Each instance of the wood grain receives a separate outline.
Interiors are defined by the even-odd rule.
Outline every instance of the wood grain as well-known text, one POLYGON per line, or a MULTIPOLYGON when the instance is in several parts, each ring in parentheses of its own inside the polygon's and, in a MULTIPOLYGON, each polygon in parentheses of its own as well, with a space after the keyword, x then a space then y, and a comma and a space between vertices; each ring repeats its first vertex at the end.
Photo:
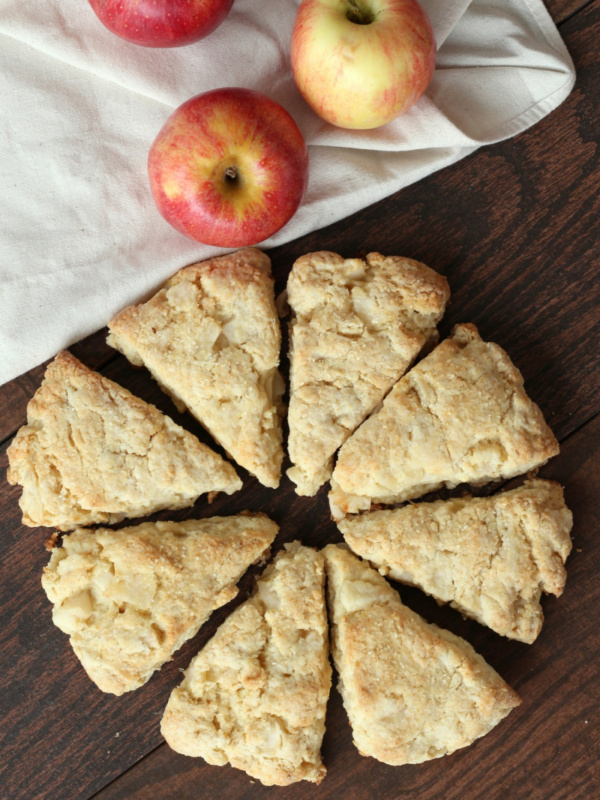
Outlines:
POLYGON ((552 18, 557 25, 561 24, 590 4, 591 0, 545 0, 545 3, 552 18))
MULTIPOLYGON (((467 638, 523 696, 523 705, 491 734, 463 752, 422 766, 393 769, 357 755, 338 695, 332 692, 324 751, 329 773, 322 786, 267 790, 230 768, 215 768, 176 755, 161 743, 158 723, 168 695, 191 658, 252 586, 253 573, 244 577, 239 599, 218 613, 144 688, 118 699, 101 694, 86 677, 63 634, 51 625, 49 605, 39 583, 48 555, 41 545, 49 531, 21 528, 17 489, 5 483, 6 445, 0 448, 0 646, 3 656, 0 677, 0 795, 10 800, 99 797, 103 800, 213 798, 305 797, 394 798, 402 794, 422 800, 534 799, 575 800, 600 796, 598 773, 598 636, 593 609, 598 600, 598 546, 600 416, 598 353, 598 266, 600 259, 599 81, 600 0, 594 0, 561 28, 579 71, 576 90, 558 110, 518 138, 489 148, 337 224, 271 251, 278 290, 282 290, 293 259, 310 250, 331 249, 349 256, 376 250, 416 257, 448 276, 454 297, 441 333, 460 321, 475 321, 484 336, 504 346, 525 375, 526 385, 564 445, 563 452, 542 473, 567 483, 567 499, 576 516, 575 543, 564 597, 545 601, 547 620, 541 638, 531 647, 506 641, 412 590, 402 589, 403 600, 421 614, 467 638)), ((282 527, 277 544, 297 538, 317 546, 340 537, 329 518, 325 494, 298 499, 286 478, 278 492, 266 490, 245 475, 244 490, 231 498, 218 498, 211 507, 201 500, 191 512, 157 518, 230 514, 245 508, 267 511, 282 527)), ((144 371, 136 371, 102 344, 102 332, 73 349, 85 362, 152 402, 207 442, 211 440, 191 418, 179 414, 144 371)), ((41 367, 0 390, 2 440, 25 421, 25 403, 42 378, 41 367)), ((552 14, 567 16, 582 4, 551 2, 552 14)))

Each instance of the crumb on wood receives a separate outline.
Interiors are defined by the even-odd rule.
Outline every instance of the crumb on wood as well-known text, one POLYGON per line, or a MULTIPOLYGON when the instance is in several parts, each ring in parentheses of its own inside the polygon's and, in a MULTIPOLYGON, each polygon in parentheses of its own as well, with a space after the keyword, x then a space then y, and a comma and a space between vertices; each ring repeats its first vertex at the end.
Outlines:
POLYGON ((253 563, 258 566, 263 566, 267 564, 271 556, 272 550, 270 546, 265 549, 262 555, 253 563))
POLYGON ((60 534, 56 531, 46 540, 44 545, 46 550, 50 552, 56 547, 60 534))
POLYGON ((290 315, 290 306, 289 308, 287 289, 281 292, 277 297, 275 301, 276 310, 279 318, 282 319, 290 315))

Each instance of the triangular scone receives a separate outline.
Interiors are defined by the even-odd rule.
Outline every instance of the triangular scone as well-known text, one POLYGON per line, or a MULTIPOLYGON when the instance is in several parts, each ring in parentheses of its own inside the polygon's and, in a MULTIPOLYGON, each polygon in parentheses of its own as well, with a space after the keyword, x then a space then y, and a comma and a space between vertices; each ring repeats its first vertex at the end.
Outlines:
POLYGON ((411 504, 399 509, 377 511, 347 518, 338 525, 352 550, 378 567, 380 572, 402 582, 418 586, 441 602, 447 603, 502 635, 529 643, 535 640, 542 628, 543 614, 540 602, 541 592, 562 594, 566 578, 565 561, 571 549, 572 514, 565 505, 562 489, 557 482, 532 479, 519 488, 490 497, 467 497, 430 503, 411 504))
POLYGON ((371 503, 392 503, 418 497, 445 485, 450 488, 464 482, 477 485, 522 474, 541 465, 559 452, 559 447, 540 410, 526 395, 521 374, 498 344, 483 342, 474 325, 465 324, 454 327, 452 337, 444 341, 395 385, 378 412, 372 415, 341 448, 333 476, 329 503, 336 520, 348 513, 369 509, 371 503))
POLYGON ((346 259, 332 252, 317 252, 303 256, 295 262, 288 280, 288 301, 294 313, 290 328, 290 359, 289 452, 293 467, 286 473, 297 484, 296 493, 313 496, 321 485, 330 478, 334 453, 380 402, 392 386, 406 371, 426 342, 432 338, 450 295, 446 279, 419 262, 404 258, 370 253, 366 259, 346 259))
POLYGON ((125 518, 148 515, 160 509, 176 509, 192 505, 202 493, 223 491, 230 495, 243 485, 231 465, 160 411, 120 386, 86 367, 67 351, 59 354, 46 370, 44 381, 27 406, 28 424, 19 430, 8 450, 8 481, 23 487, 20 505, 23 512, 23 524, 30 526, 53 526, 63 531, 94 523, 115 523, 125 518))
POLYGON ((401 603, 399 596, 379 573, 344 549, 330 544, 325 551, 333 660, 340 676, 339 688, 353 731, 354 742, 360 753, 392 765, 418 763, 452 753, 486 734, 520 703, 519 697, 466 641, 445 630, 425 622, 421 617, 401 603))
POLYGON ((108 343, 120 351, 135 365, 145 365, 180 410, 188 409, 235 460, 268 487, 278 487, 283 456, 280 418, 277 409, 283 390, 283 381, 278 371, 281 336, 275 305, 269 258, 258 250, 251 248, 184 268, 177 273, 147 303, 126 308, 109 323, 108 343))
POLYGON ((231 600, 237 593, 236 583, 251 565, 265 554, 277 533, 277 525, 265 515, 243 515, 181 522, 150 522, 117 531, 78 529, 63 539, 62 547, 54 549, 41 582, 53 605, 53 622, 69 636, 72 646, 88 675, 102 691, 118 695, 142 686, 185 641, 193 636, 213 611, 231 600))
POLYGON ((326 706, 331 683, 331 670, 329 662, 327 618, 324 594, 324 562, 321 553, 294 542, 281 552, 259 580, 255 594, 232 614, 190 664, 182 684, 172 692, 161 725, 162 734, 173 749, 186 755, 203 757, 209 764, 222 765, 228 763, 269 785, 286 785, 302 780, 319 783, 327 772, 321 761, 320 749, 325 727, 326 706))

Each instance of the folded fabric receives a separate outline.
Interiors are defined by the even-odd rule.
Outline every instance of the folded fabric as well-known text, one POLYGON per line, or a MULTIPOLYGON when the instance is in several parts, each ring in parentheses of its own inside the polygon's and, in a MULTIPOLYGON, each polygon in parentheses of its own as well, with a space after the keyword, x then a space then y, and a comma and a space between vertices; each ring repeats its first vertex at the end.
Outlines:
POLYGON ((409 112, 383 128, 371 131, 345 131, 326 124, 309 109, 295 88, 289 64, 290 37, 299 0, 237 0, 226 21, 206 39, 184 48, 155 50, 126 43, 105 29, 84 0, 0 0, 0 106, 3 110, 0 151, 3 167, 3 191, 0 197, 0 384, 35 366, 64 347, 102 327, 121 307, 141 299, 182 266, 221 251, 189 241, 163 221, 154 206, 147 179, 146 158, 152 141, 173 109, 191 96, 221 86, 244 86, 261 91, 282 104, 294 116, 310 147, 310 180, 305 200, 292 221, 263 245, 278 245, 347 216, 490 143, 515 135, 545 116, 567 97, 575 81, 574 69, 568 53, 541 0, 422 0, 436 34, 438 53, 436 73, 427 93, 409 112))

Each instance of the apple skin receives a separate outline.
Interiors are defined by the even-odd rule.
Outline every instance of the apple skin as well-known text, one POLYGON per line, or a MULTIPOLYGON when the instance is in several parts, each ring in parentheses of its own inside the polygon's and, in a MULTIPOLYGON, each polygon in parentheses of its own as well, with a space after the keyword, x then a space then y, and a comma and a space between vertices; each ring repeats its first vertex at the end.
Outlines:
POLYGON ((308 151, 302 135, 292 117, 278 103, 252 90, 225 87, 195 96, 176 109, 160 131, 149 152, 148 168, 152 193, 158 209, 167 222, 188 237, 206 244, 225 247, 241 247, 256 244, 268 238, 286 224, 300 205, 308 180, 308 151))
POLYGON ((182 46, 187 45, 207 36, 225 19, 231 8, 234 0, 89 0, 90 5, 100 20, 110 31, 129 42, 144 46, 157 48, 182 46))
POLYGON ((354 129, 368 129, 381 126, 408 110, 421 96, 431 81, 435 67, 436 43, 429 19, 416 0, 345 0, 303 0, 298 11, 292 35, 291 54, 292 69, 297 86, 306 101, 319 116, 336 126, 354 129), (359 24, 348 17, 353 14, 353 5, 371 21, 359 24))

